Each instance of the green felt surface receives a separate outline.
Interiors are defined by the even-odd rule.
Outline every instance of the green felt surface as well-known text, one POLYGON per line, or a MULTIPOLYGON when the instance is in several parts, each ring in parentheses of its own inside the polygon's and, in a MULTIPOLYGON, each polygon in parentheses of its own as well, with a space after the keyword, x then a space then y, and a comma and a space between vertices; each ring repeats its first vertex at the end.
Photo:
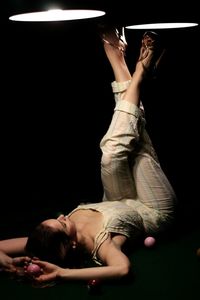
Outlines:
POLYGON ((110 299, 155 299, 163 300, 192 299, 200 299, 200 258, 196 256, 196 251, 200 246, 200 239, 199 228, 195 228, 187 231, 184 235, 178 232, 172 236, 162 239, 158 238, 155 247, 151 248, 147 248, 141 244, 138 248, 129 255, 133 266, 133 275, 129 280, 116 282, 109 282, 102 284, 99 293, 93 294, 89 293, 86 282, 68 282, 46 288, 35 288, 26 283, 17 282, 4 274, 0 274, 1 299, 7 300, 14 299, 27 299, 31 300, 36 299, 60 300, 73 299, 89 299, 93 298, 110 299))

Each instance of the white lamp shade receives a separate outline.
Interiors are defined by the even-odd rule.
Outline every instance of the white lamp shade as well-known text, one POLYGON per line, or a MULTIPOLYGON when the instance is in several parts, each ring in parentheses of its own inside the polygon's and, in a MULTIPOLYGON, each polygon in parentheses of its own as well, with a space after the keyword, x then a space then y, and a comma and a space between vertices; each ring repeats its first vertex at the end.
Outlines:
POLYGON ((173 22, 169 23, 153 23, 145 24, 131 25, 125 27, 128 29, 167 29, 182 28, 198 26, 198 23, 194 23, 176 22, 173 22))
POLYGON ((81 19, 85 19, 99 17, 105 15, 105 11, 95 10, 74 9, 65 10, 59 9, 51 9, 51 10, 39 12, 26 13, 14 15, 9 17, 9 20, 14 21, 35 22, 59 21, 76 20, 81 19))

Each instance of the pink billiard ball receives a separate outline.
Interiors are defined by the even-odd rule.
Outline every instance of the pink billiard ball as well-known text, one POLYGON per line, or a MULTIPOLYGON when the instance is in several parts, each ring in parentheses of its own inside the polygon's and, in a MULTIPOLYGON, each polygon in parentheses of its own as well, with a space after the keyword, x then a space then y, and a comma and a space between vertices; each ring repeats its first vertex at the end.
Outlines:
POLYGON ((99 293, 100 291, 100 280, 96 279, 92 279, 88 281, 87 286, 89 292, 92 293, 99 293))
POLYGON ((30 263, 27 267, 27 269, 26 270, 29 275, 37 277, 38 276, 41 274, 41 270, 40 266, 36 264, 30 263))
POLYGON ((147 247, 153 247, 154 246, 156 241, 154 237, 150 236, 146 237, 144 241, 144 245, 147 247))

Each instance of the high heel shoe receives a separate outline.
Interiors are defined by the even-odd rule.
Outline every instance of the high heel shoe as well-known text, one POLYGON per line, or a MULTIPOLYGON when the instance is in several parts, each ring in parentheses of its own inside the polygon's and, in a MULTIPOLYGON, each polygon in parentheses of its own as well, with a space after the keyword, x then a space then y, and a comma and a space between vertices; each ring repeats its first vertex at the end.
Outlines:
POLYGON ((156 32, 150 31, 146 31, 143 36, 142 39, 141 44, 140 55, 138 61, 139 62, 141 62, 147 76, 151 78, 156 78, 158 67, 163 56, 166 50, 164 47, 160 37, 156 32), (145 60, 148 56, 152 56, 148 60, 147 58, 146 63, 145 65, 145 60))
POLYGON ((125 27, 117 28, 110 26, 103 25, 99 25, 99 29, 101 40, 105 43, 117 49, 122 53, 125 54, 126 49, 128 45, 126 40, 125 33, 125 27))

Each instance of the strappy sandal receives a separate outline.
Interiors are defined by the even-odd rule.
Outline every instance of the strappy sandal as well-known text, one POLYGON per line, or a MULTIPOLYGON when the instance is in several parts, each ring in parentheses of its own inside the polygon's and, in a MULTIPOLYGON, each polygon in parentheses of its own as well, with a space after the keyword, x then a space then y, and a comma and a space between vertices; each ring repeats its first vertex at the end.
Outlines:
POLYGON ((155 32, 151 31, 148 31, 144 33, 141 43, 140 56, 138 60, 138 63, 140 60, 142 64, 147 76, 153 78, 151 79, 156 78, 158 66, 166 50, 163 46, 163 44, 159 35, 155 32), (151 50, 152 54, 153 52, 152 58, 150 61, 148 66, 146 66, 143 62, 148 56, 151 50))
POLYGON ((125 37, 125 31, 124 27, 121 27, 120 29, 104 25, 100 25, 99 28, 100 36, 103 42, 117 49, 122 53, 125 54, 126 49, 128 45, 125 37))

